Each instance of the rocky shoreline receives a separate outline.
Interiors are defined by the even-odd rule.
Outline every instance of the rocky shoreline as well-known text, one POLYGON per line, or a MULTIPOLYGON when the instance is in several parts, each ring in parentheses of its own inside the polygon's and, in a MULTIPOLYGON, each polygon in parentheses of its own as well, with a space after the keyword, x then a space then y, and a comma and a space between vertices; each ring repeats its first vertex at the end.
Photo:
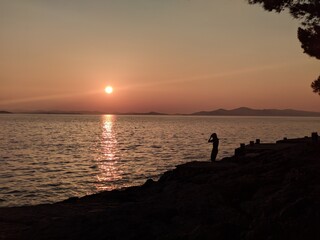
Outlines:
POLYGON ((247 240, 260 239, 320 239, 320 144, 309 138, 304 138, 297 141, 291 141, 281 147, 274 147, 258 151, 253 154, 249 152, 215 162, 192 162, 178 166, 174 170, 166 172, 157 182, 149 180, 142 186, 100 193, 80 198, 71 198, 63 202, 24 207, 0 208, 0 239, 224 239, 243 239, 247 240))

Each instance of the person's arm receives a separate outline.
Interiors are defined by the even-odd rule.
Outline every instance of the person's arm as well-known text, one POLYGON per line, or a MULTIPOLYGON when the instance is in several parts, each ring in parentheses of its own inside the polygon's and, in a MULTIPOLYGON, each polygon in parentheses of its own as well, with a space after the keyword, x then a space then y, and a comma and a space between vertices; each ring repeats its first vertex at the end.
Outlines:
POLYGON ((208 141, 209 142, 213 142, 212 136, 211 135, 208 141))

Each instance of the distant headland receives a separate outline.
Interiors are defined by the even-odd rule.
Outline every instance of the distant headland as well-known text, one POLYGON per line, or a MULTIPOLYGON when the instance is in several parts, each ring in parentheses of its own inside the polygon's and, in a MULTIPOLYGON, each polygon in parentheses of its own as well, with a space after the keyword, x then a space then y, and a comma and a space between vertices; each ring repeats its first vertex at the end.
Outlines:
POLYGON ((18 112, 0 111, 0 114, 18 113, 21 114, 61 114, 84 115, 103 115, 107 114, 116 115, 171 115, 194 116, 280 116, 303 117, 320 117, 320 112, 306 111, 302 110, 288 109, 254 109, 246 107, 242 107, 229 110, 220 108, 220 109, 209 111, 201 111, 188 114, 180 114, 182 113, 171 114, 153 111, 147 112, 113 112, 109 113, 101 111, 71 111, 49 110, 25 111, 18 112))
POLYGON ((0 114, 11 114, 13 112, 5 111, 0 111, 0 114))
POLYGON ((211 111, 202 111, 193 113, 190 115, 205 116, 304 116, 308 117, 313 116, 320 116, 320 112, 302 111, 303 110, 286 109, 282 110, 276 109, 253 109, 246 107, 241 107, 235 109, 229 110, 223 109, 219 109, 211 111))

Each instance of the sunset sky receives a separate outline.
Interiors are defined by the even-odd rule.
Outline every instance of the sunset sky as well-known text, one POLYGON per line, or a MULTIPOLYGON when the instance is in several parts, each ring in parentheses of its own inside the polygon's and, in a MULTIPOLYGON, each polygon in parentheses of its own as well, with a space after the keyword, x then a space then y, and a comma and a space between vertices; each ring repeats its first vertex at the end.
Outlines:
POLYGON ((56 110, 75 111, 82 110, 111 112, 143 112, 154 111, 172 113, 189 113, 202 110, 213 110, 219 108, 231 109, 243 106, 254 108, 275 108, 282 109, 291 108, 305 110, 320 111, 320 96, 313 94, 309 84, 320 75, 320 61, 303 53, 297 35, 298 22, 285 13, 280 14, 265 12, 261 7, 248 5, 246 0, 70 0, 0 0, 0 110, 20 111, 25 110, 56 110), (108 85, 113 86, 113 94, 106 94, 103 89, 108 85))

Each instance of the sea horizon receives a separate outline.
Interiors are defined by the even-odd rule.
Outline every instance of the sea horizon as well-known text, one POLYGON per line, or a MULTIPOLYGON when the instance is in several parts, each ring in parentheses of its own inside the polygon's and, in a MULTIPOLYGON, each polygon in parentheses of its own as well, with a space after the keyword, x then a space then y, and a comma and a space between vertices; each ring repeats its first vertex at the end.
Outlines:
POLYGON ((297 109, 292 109, 288 108, 286 109, 266 108, 258 109, 247 107, 239 107, 230 109, 219 108, 214 110, 207 110, 197 111, 190 113, 170 113, 154 111, 138 112, 112 112, 81 110, 13 110, 15 111, 0 110, 0 114, 59 114, 92 115, 158 115, 181 116, 237 116, 273 116, 308 117, 320 117, 320 112, 297 109))

